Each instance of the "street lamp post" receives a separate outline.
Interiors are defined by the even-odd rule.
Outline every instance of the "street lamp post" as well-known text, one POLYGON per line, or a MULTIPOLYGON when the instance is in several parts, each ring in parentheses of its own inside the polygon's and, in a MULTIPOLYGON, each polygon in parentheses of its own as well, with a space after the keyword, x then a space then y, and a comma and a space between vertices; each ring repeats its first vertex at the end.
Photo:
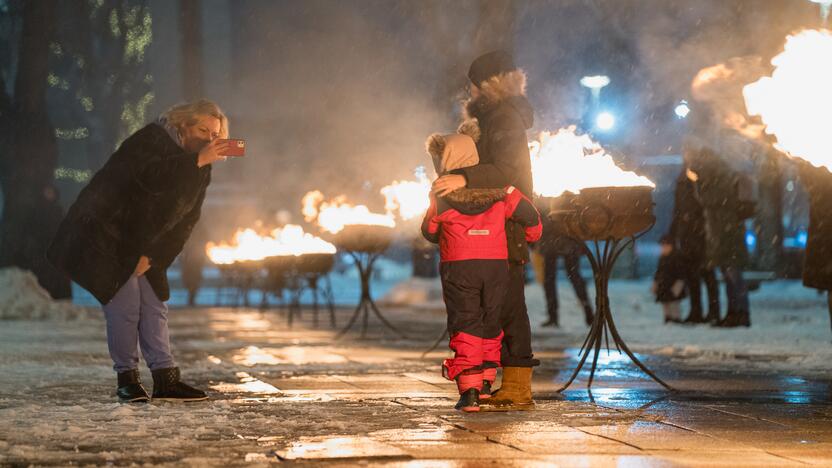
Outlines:
POLYGON ((608 132, 615 126, 615 117, 608 111, 600 112, 600 93, 603 88, 610 84, 610 78, 605 75, 592 75, 590 76, 585 76, 580 80, 580 84, 590 90, 592 96, 591 113, 593 116, 595 128, 603 132, 608 132))
POLYGON ((593 97, 594 104, 598 105, 600 98, 600 90, 610 84, 610 77, 603 75, 595 75, 591 76, 585 76, 580 80, 580 84, 585 87, 590 89, 593 97))

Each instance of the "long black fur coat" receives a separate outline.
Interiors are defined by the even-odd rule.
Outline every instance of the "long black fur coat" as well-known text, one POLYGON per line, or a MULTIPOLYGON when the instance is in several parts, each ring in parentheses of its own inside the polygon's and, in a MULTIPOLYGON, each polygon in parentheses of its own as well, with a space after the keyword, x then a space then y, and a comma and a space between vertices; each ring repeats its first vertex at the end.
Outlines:
POLYGON ((170 299, 167 270, 182 249, 200 215, 200 211, 211 176, 210 164, 198 169, 196 153, 188 154, 172 139, 164 128, 153 123, 130 135, 81 192, 63 220, 46 256, 56 267, 89 292, 102 304, 107 304, 132 275, 140 257, 144 255, 151 259, 151 267, 145 274, 158 298, 163 301, 170 299))

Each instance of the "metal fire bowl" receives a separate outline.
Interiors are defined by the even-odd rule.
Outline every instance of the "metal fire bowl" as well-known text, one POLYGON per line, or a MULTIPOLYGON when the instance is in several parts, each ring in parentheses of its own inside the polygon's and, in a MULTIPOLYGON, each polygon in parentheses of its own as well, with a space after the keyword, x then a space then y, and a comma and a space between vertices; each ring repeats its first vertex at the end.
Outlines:
POLYGON ((235 262, 231 264, 218 264, 216 265, 219 270, 223 272, 244 273, 254 273, 263 269, 265 265, 265 260, 250 260, 248 261, 235 262))
POLYGON ((334 254, 322 253, 315 253, 296 256, 292 255, 268 257, 265 261, 266 268, 271 272, 276 272, 298 274, 326 274, 333 268, 335 258, 334 254))
POLYGON ((308 254, 292 257, 294 260, 294 271, 298 273, 304 274, 323 275, 331 271, 334 265, 335 255, 327 253, 316 253, 312 254, 308 254))
POLYGON ((565 197, 559 197, 550 201, 551 210, 549 216, 565 234, 576 239, 585 241, 590 240, 622 239, 633 236, 650 228, 656 220, 653 212, 652 187, 595 187, 581 190, 578 195, 569 194, 565 197))
POLYGON ((341 249, 354 252, 376 253, 380 253, 386 250, 393 240, 393 229, 385 226, 371 225, 347 225, 344 229, 330 237, 333 243, 341 249))

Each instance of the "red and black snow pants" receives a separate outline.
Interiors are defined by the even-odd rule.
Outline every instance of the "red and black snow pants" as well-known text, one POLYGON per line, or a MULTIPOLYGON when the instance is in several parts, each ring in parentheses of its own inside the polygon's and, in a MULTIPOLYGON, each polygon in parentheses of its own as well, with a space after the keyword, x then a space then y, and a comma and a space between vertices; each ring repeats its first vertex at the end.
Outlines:
POLYGON ((440 266, 444 300, 448 316, 447 322, 450 339, 450 347, 455 353, 454 359, 445 360, 443 372, 447 378, 452 380, 462 373, 477 373, 487 369, 495 369, 500 366, 500 358, 502 335, 500 318, 509 278, 509 268, 507 260, 493 260, 476 259, 446 262, 442 262, 440 266))

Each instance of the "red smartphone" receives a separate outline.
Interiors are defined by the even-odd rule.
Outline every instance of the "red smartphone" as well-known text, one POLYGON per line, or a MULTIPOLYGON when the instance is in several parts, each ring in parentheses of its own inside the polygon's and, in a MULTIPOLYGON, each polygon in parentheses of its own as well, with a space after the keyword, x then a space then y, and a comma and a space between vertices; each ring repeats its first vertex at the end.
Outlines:
POLYGON ((240 157, 245 156, 245 140, 239 139, 220 139, 220 143, 225 142, 231 143, 230 144, 226 153, 221 156, 240 157))

